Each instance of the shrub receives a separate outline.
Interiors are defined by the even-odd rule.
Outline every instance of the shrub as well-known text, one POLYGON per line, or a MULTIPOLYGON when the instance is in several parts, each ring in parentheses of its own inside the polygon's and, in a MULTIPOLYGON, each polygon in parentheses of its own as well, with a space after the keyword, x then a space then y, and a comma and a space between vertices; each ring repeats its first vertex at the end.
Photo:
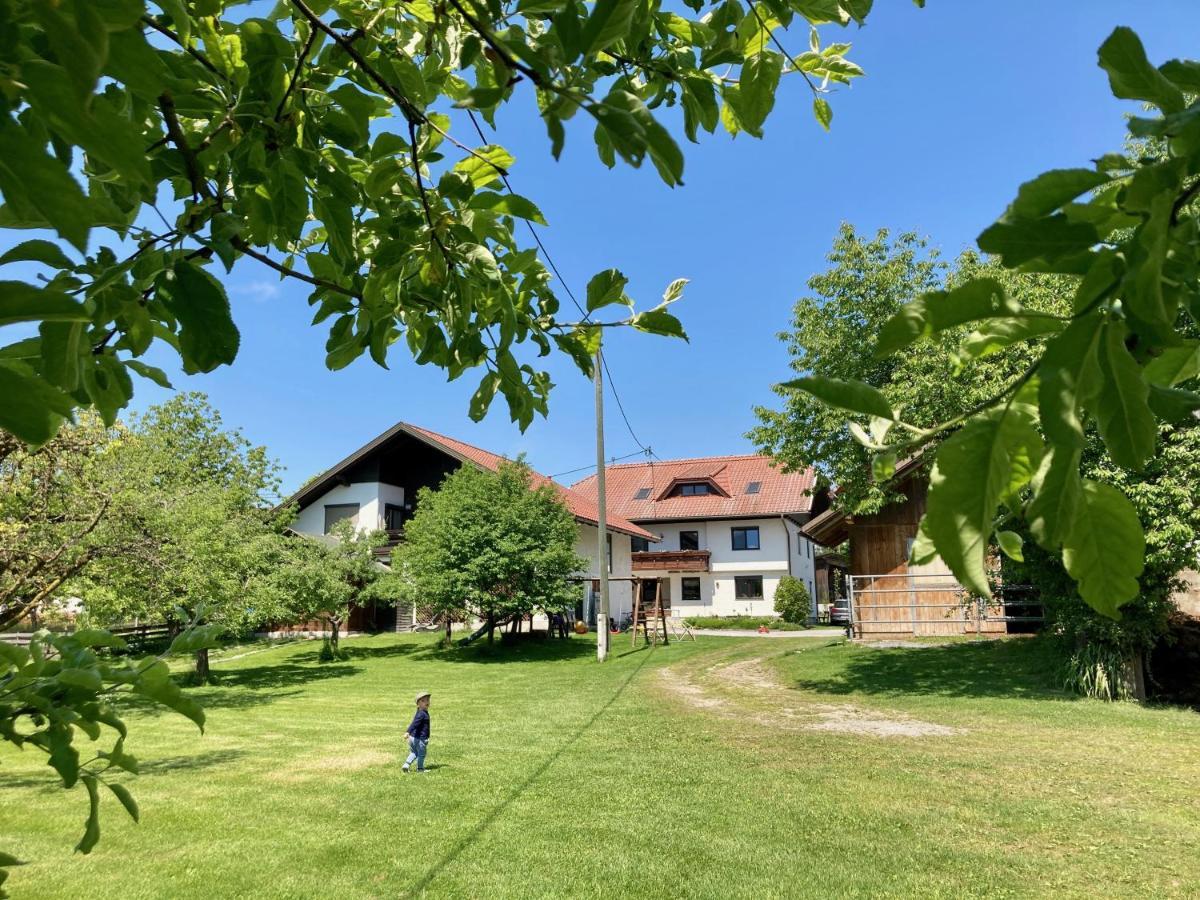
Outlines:
POLYGON ((807 623, 811 614, 811 597, 804 583, 791 575, 782 577, 775 593, 774 608, 784 621, 797 624, 807 623))

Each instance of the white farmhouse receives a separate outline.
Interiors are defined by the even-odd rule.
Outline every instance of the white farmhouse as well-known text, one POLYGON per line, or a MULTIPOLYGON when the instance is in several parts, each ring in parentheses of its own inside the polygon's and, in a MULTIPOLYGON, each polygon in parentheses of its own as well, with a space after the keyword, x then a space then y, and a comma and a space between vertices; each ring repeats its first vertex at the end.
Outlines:
MULTIPOLYGON (((777 468, 768 456, 751 455, 714 457, 615 465, 606 468, 606 494, 608 510, 657 535, 656 543, 634 537, 632 565, 633 575, 661 579, 664 605, 676 616, 711 615, 773 615, 774 594, 781 578, 790 574, 804 583, 813 599, 812 616, 816 618, 815 545, 801 531, 801 526, 828 505, 828 492, 817 487, 813 469, 788 474, 777 468)), ((593 503, 597 497, 596 477, 590 476, 572 487, 593 503)))
MULTIPOLYGON (((405 422, 397 424, 303 486, 285 502, 297 505, 298 515, 291 529, 302 534, 327 535, 338 521, 350 518, 360 530, 385 529, 394 544, 402 540, 404 524, 413 514, 419 490, 423 487, 437 488, 446 476, 464 464, 495 472, 505 457, 405 422)), ((598 510, 595 501, 534 472, 534 485, 552 484, 578 522, 577 552, 589 561, 587 571, 579 573, 579 618, 595 624, 595 595, 598 582, 598 510)), ((609 533, 607 565, 612 576, 611 605, 615 616, 627 615, 631 609, 631 540, 651 540, 655 536, 610 511, 607 517, 609 533)), ((410 610, 355 610, 348 627, 352 630, 401 630, 411 626, 410 610)))

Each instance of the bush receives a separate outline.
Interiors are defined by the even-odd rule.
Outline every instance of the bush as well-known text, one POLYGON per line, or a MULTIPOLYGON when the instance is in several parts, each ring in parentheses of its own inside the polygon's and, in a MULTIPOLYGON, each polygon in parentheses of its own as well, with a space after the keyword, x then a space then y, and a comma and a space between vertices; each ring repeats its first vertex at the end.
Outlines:
POLYGON ((811 615, 811 597, 804 583, 791 575, 782 577, 775 593, 774 608, 784 621, 796 624, 802 624, 807 623, 811 615))

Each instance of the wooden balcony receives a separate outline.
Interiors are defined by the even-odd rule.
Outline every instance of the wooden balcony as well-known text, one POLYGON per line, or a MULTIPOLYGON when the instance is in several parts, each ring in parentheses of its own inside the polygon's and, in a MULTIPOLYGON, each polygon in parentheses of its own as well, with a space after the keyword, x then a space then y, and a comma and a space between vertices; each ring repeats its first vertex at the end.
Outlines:
POLYGON ((706 550, 685 550, 681 551, 653 551, 632 553, 632 568, 633 572, 653 570, 665 570, 669 572, 708 572, 710 567, 710 552, 706 550))

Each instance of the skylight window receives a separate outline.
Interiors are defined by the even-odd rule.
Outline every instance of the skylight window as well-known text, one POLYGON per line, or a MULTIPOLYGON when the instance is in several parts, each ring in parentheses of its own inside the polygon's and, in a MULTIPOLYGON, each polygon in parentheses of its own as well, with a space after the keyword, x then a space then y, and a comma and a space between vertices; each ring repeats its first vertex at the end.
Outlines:
POLYGON ((745 494, 756 494, 760 492, 761 486, 761 481, 753 481, 747 484, 745 494))
POLYGON ((634 500, 643 500, 648 498, 651 492, 651 488, 644 487, 639 489, 634 496, 634 500))

